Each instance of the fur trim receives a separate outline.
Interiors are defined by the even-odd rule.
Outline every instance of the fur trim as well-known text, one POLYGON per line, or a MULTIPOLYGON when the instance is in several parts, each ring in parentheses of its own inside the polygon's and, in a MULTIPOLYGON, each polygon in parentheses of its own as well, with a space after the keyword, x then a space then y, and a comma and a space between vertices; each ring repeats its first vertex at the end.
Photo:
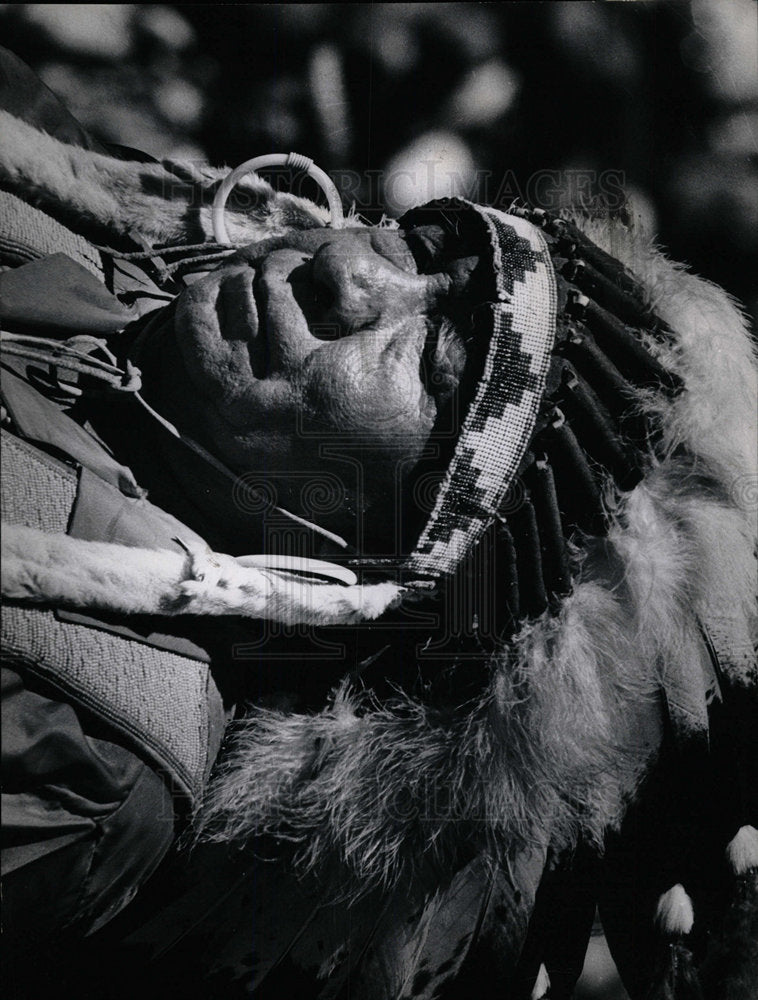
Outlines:
POLYGON ((558 621, 545 621, 530 630, 498 664, 490 690, 477 702, 445 712, 401 696, 381 705, 344 683, 327 710, 311 717, 256 708, 240 723, 198 819, 198 834, 204 839, 228 841, 269 834, 297 842, 300 862, 310 869, 337 852, 355 879, 349 891, 359 895, 374 884, 391 885, 410 875, 422 855, 446 867, 464 839, 483 839, 501 857, 527 843, 540 843, 547 825, 556 843, 570 844, 582 829, 599 843, 606 825, 620 821, 626 796, 632 792, 659 740, 654 679, 637 676, 632 636, 624 633, 623 612, 617 599, 602 587, 589 583, 577 589, 558 621))

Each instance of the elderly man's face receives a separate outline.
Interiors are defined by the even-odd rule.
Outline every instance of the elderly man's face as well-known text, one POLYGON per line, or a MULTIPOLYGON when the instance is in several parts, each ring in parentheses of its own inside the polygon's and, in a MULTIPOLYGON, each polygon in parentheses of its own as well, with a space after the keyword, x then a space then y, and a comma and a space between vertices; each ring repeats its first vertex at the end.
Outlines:
POLYGON ((460 258, 447 265, 435 258, 442 236, 431 226, 407 235, 393 230, 307 230, 253 245, 192 286, 179 299, 163 365, 162 401, 169 404, 169 416, 235 470, 258 472, 284 484, 287 504, 298 506, 286 478, 320 473, 327 464, 351 479, 350 465, 329 463, 336 441, 345 455, 352 445, 360 445, 364 496, 354 501, 365 506, 391 489, 391 479, 415 461, 429 437, 441 402, 453 391, 465 365, 465 348, 452 323, 440 325, 441 316, 455 311, 477 258, 460 258))

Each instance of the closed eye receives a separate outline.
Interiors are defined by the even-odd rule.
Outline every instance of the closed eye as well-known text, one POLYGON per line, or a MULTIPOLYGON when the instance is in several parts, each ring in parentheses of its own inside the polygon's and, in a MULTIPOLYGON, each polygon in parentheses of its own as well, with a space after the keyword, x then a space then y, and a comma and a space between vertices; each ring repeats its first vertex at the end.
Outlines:
POLYGON ((394 266, 405 273, 418 274, 417 262, 414 255, 409 249, 391 252, 384 247, 375 245, 373 250, 394 266))
POLYGON ((405 241, 414 258, 416 265, 419 274, 431 274, 439 270, 442 261, 444 242, 444 234, 439 227, 424 227, 419 229, 408 231, 405 235, 405 241))

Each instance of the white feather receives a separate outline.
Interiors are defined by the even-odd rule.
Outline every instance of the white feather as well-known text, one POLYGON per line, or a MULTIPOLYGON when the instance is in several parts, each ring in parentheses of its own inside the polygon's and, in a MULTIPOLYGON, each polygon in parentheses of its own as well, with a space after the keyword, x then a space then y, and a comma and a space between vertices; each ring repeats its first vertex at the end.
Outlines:
POLYGON ((691 932, 694 922, 694 914, 692 902, 681 884, 676 884, 660 897, 656 909, 655 920, 656 924, 662 933, 670 937, 687 935, 691 932))
POLYGON ((752 870, 758 869, 758 830, 750 825, 746 825, 741 828, 727 847, 726 854, 728 863, 736 875, 743 875, 752 870))

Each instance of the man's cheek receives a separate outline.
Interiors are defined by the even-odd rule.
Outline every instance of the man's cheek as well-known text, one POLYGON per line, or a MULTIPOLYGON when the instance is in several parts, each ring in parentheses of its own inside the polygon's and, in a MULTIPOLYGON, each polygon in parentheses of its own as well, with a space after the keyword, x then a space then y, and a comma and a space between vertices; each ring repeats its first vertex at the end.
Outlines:
POLYGON ((237 339, 225 339, 221 334, 218 311, 218 288, 214 285, 203 286, 199 284, 190 288, 186 294, 178 303, 173 328, 174 339, 184 366, 195 389, 202 394, 211 396, 220 400, 243 392, 251 377, 249 356, 247 344, 237 339))
POLYGON ((420 433, 428 433, 434 416, 429 410, 429 401, 412 366, 386 357, 371 358, 354 354, 352 358, 310 365, 306 399, 315 423, 322 428, 348 437, 354 435, 366 439, 395 444, 408 437, 417 438, 420 433))

